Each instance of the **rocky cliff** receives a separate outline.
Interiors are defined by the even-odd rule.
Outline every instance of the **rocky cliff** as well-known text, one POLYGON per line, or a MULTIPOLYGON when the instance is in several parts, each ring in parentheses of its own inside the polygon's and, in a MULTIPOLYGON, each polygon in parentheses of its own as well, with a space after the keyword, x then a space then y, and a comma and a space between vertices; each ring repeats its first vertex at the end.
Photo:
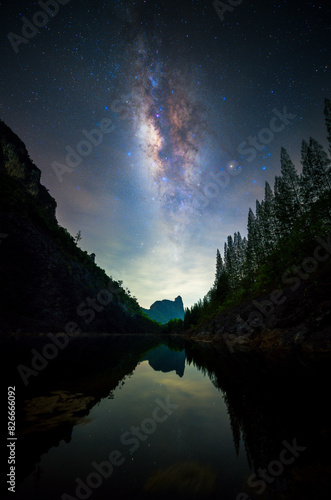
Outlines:
POLYGON ((6 174, 18 183, 36 202, 39 207, 44 210, 48 217, 55 221, 56 202, 45 187, 40 184, 41 172, 39 168, 33 163, 24 144, 19 138, 5 123, 0 120, 0 170, 1 174, 6 174))
POLYGON ((149 309, 143 309, 144 312, 152 319, 162 324, 165 324, 172 319, 184 319, 184 310, 182 298, 179 295, 174 301, 168 300, 157 301, 153 303, 149 309))
POLYGON ((68 333, 85 332, 125 332, 150 331, 156 327, 142 315, 141 309, 135 299, 127 295, 121 285, 108 277, 104 271, 96 265, 91 257, 77 246, 73 238, 66 229, 58 225, 56 218, 56 202, 40 182, 41 172, 32 162, 24 144, 10 128, 0 121, 0 304, 0 332, 43 332, 64 331, 68 333))

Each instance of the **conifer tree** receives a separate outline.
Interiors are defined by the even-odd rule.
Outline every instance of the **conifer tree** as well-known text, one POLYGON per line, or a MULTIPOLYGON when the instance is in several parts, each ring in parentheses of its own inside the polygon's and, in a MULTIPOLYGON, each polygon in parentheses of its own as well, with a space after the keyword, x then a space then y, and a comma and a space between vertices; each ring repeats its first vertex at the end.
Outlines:
POLYGON ((212 310, 223 302, 226 296, 229 291, 229 281, 227 273, 219 250, 217 248, 216 261, 216 267, 215 280, 213 286, 209 291, 205 297, 203 306, 205 310, 212 310))
POLYGON ((286 198, 284 195, 285 191, 284 186, 284 181, 282 177, 276 175, 275 180, 274 188, 275 202, 275 213, 277 224, 279 228, 280 234, 280 238, 288 235, 292 226, 290 223, 289 215, 288 211, 286 198))
POLYGON ((265 242, 263 226, 264 216, 264 203, 262 200, 261 204, 257 199, 256 204, 255 227, 255 243, 254 241, 255 248, 255 252, 259 265, 263 261, 265 254, 265 242))
MULTIPOLYGON (((305 225, 306 233, 312 227, 311 237, 316 226, 312 223, 329 219, 330 215, 328 211, 329 193, 331 189, 331 173, 330 166, 331 162, 323 148, 315 139, 310 138, 309 144, 303 140, 301 151, 302 174, 299 176, 286 150, 281 147, 281 175, 275 177, 274 192, 266 181, 265 186, 264 201, 256 201, 256 214, 249 208, 247 227, 247 238, 242 238, 239 232, 234 233, 233 237, 229 235, 224 245, 224 252, 223 261, 218 248, 216 254, 216 270, 214 284, 204 299, 185 311, 185 317, 184 326, 195 324, 202 319, 205 314, 216 311, 217 306, 223 303, 225 298, 233 299, 237 286, 245 287, 249 281, 254 279, 261 264, 266 260, 266 267, 262 269, 259 278, 263 279, 266 271, 274 264, 275 258, 282 259, 282 254, 289 241, 278 241, 285 237, 289 236, 295 223, 299 218, 300 224, 296 224, 296 229, 301 230, 301 225, 305 225), (277 242, 281 243, 273 259, 267 260, 268 256, 276 249, 277 242), (304 213, 305 218, 301 217, 304 213)), ((331 101, 326 98, 324 111, 331 153, 331 101)), ((294 234, 290 244, 300 244, 300 234, 294 234)))
POLYGON ((285 148, 281 147, 281 170, 282 176, 284 180, 284 186, 290 196, 293 211, 301 210, 301 206, 299 188, 299 176, 294 165, 289 156, 285 148))
POLYGON ((245 260, 245 248, 246 240, 245 238, 243 239, 239 231, 238 232, 234 234, 234 238, 235 260, 235 269, 236 275, 235 280, 237 285, 239 282, 244 276, 243 272, 243 268, 245 260))
POLYGON ((329 152, 331 156, 331 100, 327 98, 325 98, 325 105, 324 109, 325 121, 328 135, 327 137, 329 144, 329 152))
POLYGON ((322 146, 314 139, 310 137, 309 145, 304 141, 302 142, 301 159, 303 167, 300 182, 301 197, 308 208, 321 197, 323 193, 331 188, 330 169, 329 171, 330 161, 322 146))
POLYGON ((300 192, 301 198, 304 203, 304 207, 308 207, 314 200, 315 193, 314 192, 313 181, 312 168, 311 163, 309 160, 309 147, 307 142, 303 139, 301 149, 301 155, 302 173, 300 179, 300 192))
POLYGON ((254 273, 257 268, 257 262, 255 250, 255 216, 251 208, 249 208, 248 220, 247 227, 248 236, 247 240, 246 255, 246 274, 249 278, 254 273))
POLYGON ((330 163, 331 163, 328 157, 321 144, 313 138, 311 136, 309 144, 309 150, 308 157, 310 162, 312 166, 313 178, 313 183, 316 189, 322 194, 326 190, 331 190, 330 163))
POLYGON ((265 240, 265 246, 267 254, 269 255, 276 243, 280 236, 278 227, 276 223, 275 212, 275 206, 274 195, 272 190, 268 182, 265 183, 264 208, 263 229, 265 240))
POLYGON ((233 268, 233 273, 232 279, 233 277, 233 284, 235 288, 240 278, 240 241, 241 237, 239 232, 235 232, 234 234, 233 241, 233 264, 232 262, 233 268))
POLYGON ((221 276, 225 271, 223 262, 219 249, 217 249, 216 258, 216 271, 215 275, 214 288, 216 289, 221 276))
POLYGON ((277 219, 281 227, 282 233, 286 236, 290 234, 291 230, 296 219, 302 212, 300 196, 300 178, 285 148, 281 148, 281 177, 276 177, 275 182, 275 211, 277 219))
POLYGON ((227 243, 225 243, 224 250, 224 259, 226 271, 228 275, 229 279, 230 287, 234 289, 235 281, 235 257, 233 240, 231 234, 227 239, 227 243))

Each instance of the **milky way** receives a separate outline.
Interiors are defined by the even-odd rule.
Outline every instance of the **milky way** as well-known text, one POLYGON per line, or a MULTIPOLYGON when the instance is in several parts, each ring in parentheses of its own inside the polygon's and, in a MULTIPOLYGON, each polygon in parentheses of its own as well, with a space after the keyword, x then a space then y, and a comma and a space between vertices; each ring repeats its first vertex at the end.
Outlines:
POLYGON ((157 189, 162 208, 164 221, 169 228, 169 235, 176 240, 183 239, 185 227, 189 222, 190 216, 194 213, 193 200, 195 192, 200 183, 203 168, 200 155, 203 150, 208 133, 207 118, 207 107, 198 97, 189 75, 189 68, 184 69, 175 64, 170 65, 161 58, 158 48, 151 49, 146 40, 140 37, 136 44, 136 50, 133 56, 135 60, 135 69, 132 80, 132 102, 137 132, 141 148, 146 159, 145 166, 148 170, 150 177, 157 189))

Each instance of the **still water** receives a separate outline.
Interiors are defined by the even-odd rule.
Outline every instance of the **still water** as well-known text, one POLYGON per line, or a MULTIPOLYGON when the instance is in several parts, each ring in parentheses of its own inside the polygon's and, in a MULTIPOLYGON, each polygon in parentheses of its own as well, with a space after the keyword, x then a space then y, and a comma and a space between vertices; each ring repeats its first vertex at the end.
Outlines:
MULTIPOLYGON (((17 445, 20 473, 18 478, 15 499, 23 500, 122 499, 151 499, 155 498, 247 500, 251 498, 271 499, 318 498, 330 468, 330 462, 325 448, 330 442, 330 410, 319 386, 313 396, 310 392, 315 382, 312 378, 328 376, 327 359, 263 360, 246 353, 230 354, 227 350, 172 339, 162 342, 156 338, 104 336, 97 341, 90 338, 72 340, 69 345, 21 390, 19 433, 17 445)), ((15 351, 18 360, 28 363, 31 345, 41 352, 43 340, 15 351)))

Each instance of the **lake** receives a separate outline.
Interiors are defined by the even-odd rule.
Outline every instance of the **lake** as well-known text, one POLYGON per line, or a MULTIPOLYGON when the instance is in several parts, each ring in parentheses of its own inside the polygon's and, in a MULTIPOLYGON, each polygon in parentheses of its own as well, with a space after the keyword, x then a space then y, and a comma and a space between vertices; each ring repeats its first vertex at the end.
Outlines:
POLYGON ((4 345, 12 361, 9 379, 15 381, 17 400, 17 427, 16 500, 122 499, 152 499, 157 498, 247 500, 255 498, 266 499, 322 499, 330 487, 330 463, 329 452, 331 443, 329 398, 330 364, 327 355, 263 356, 247 352, 229 352, 225 346, 216 347, 175 337, 131 336, 113 336, 101 335, 73 338, 61 349, 44 348, 51 343, 50 337, 12 338, 4 345), (43 367, 42 354, 49 358, 43 367), (38 355, 32 367, 32 357, 38 355))

